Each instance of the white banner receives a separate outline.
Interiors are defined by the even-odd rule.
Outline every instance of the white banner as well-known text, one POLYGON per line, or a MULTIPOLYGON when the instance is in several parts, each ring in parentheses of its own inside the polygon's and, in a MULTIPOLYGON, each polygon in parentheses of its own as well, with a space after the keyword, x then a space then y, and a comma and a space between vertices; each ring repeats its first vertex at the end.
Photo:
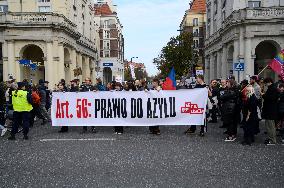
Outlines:
POLYGON ((194 89, 192 90, 162 91, 148 91, 150 92, 140 91, 96 92, 64 93, 53 93, 52 104, 52 126, 143 126, 166 125, 203 125, 205 116, 206 106, 208 93, 207 89, 194 89))

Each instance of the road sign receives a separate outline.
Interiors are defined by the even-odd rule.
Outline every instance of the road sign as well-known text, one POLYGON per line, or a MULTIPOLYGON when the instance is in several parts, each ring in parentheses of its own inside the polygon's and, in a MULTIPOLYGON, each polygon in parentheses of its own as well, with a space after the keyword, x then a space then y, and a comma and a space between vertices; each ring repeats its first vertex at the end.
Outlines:
POLYGON ((113 66, 113 63, 103 63, 104 68, 105 67, 109 67, 113 66))
POLYGON ((244 63, 238 62, 239 63, 234 63, 234 71, 244 71, 244 65, 245 67, 244 63))

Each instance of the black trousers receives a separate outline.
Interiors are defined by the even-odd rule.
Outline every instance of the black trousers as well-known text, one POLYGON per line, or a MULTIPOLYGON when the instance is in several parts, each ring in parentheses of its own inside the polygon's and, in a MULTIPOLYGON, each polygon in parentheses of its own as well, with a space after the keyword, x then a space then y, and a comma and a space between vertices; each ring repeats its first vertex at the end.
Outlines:
POLYGON ((38 106, 33 106, 33 109, 30 113, 30 117, 31 115, 30 120, 30 126, 31 128, 34 124, 34 118, 37 117, 42 120, 46 119, 45 118, 40 112, 40 110, 38 106))
POLYGON ((159 126, 151 126, 150 125, 149 130, 151 133, 156 133, 160 132, 159 126))
MULTIPOLYGON (((192 125, 190 128, 191 131, 195 132, 196 130, 196 125, 192 125)), ((200 132, 204 133, 205 129, 205 125, 201 125, 200 128, 201 126, 200 131, 200 132)))
POLYGON ((211 117, 213 122, 217 122, 217 106, 215 105, 213 105, 213 107, 210 111, 211 117))
POLYGON ((247 122, 245 122, 243 127, 244 133, 244 141, 249 144, 251 144, 254 140, 254 123, 256 122, 249 121, 247 122))
POLYGON ((119 133, 123 133, 124 129, 122 126, 115 126, 114 129, 115 132, 119 133))
POLYGON ((238 123, 235 119, 235 121, 232 121, 229 125, 228 123, 227 132, 229 136, 237 135, 237 131, 238 123))
POLYGON ((20 125, 24 126, 23 127, 23 134, 26 135, 28 134, 29 130, 30 123, 30 119, 31 117, 30 112, 14 112, 13 115, 13 125, 11 135, 14 136, 18 131, 19 124, 20 125))

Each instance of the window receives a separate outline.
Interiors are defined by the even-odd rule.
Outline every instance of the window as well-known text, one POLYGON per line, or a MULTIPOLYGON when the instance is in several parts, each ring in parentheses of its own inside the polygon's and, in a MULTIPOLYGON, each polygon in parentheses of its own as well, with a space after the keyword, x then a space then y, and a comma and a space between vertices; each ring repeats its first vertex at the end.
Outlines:
POLYGON ((50 6, 39 6, 39 12, 51 12, 51 10, 50 6))
POLYGON ((226 13, 224 9, 222 12, 222 21, 224 22, 226 18, 226 13))
POLYGON ((104 57, 110 57, 110 52, 111 51, 108 50, 104 51, 104 57))
POLYGON ((192 41, 194 42, 193 45, 194 50, 195 49, 199 47, 199 41, 197 40, 192 41))
POLYGON ((195 29, 194 33, 194 37, 198 37, 199 35, 199 29, 195 29))
POLYGON ((77 14, 74 14, 74 23, 77 23, 77 14))
POLYGON ((218 12, 218 7, 217 0, 215 0, 214 3, 214 14, 216 15, 218 12))
POLYGON ((104 31, 104 38, 108 38, 106 39, 110 38, 110 31, 104 31))
POLYGON ((198 18, 194 18, 193 21, 193 26, 198 26, 198 18))
POLYGON ((109 28, 109 20, 105 20, 104 23, 104 28, 109 28))
POLYGON ((111 49, 110 48, 110 41, 104 41, 103 44, 103 48, 107 50, 111 49))
POLYGON ((7 5, 4 5, 0 6, 0 12, 8 12, 8 6, 7 5))
POLYGON ((253 8, 260 7, 261 6, 261 2, 259 1, 248 1, 248 6, 249 8, 253 8))
POLYGON ((226 4, 226 0, 222 0, 222 8, 225 8, 226 4))
POLYGON ((49 2, 51 1, 49 0, 38 0, 38 2, 42 3, 49 2))

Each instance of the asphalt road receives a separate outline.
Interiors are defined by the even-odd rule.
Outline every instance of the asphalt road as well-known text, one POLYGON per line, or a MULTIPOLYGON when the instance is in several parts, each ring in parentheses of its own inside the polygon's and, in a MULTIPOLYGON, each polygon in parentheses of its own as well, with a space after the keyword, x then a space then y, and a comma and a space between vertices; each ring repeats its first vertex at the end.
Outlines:
POLYGON ((71 128, 68 134, 57 134, 58 128, 37 125, 30 131, 30 140, 26 141, 22 140, 22 135, 17 135, 17 141, 8 141, 6 137, 0 139, 0 187, 77 187, 121 187, 126 188, 131 187, 159 187, 163 188, 172 187, 275 187, 284 187, 284 146, 280 144, 273 146, 267 146, 263 144, 265 137, 263 133, 257 137, 256 142, 253 146, 242 146, 239 142, 241 141, 242 131, 240 131, 239 138, 235 143, 224 143, 223 129, 219 129, 217 124, 210 124, 208 132, 204 138, 194 135, 184 135, 183 132, 188 126, 176 127, 162 127, 160 136, 149 135, 146 127, 126 127, 124 135, 114 135, 111 127, 98 128, 98 134, 79 134, 81 128, 71 128))

